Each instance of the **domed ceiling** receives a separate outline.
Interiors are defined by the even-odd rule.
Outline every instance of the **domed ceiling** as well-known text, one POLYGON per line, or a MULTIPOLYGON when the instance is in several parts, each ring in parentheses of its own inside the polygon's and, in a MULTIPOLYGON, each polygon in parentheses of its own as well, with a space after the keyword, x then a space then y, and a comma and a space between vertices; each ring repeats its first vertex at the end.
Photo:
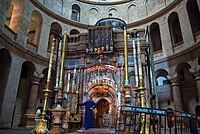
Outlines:
POLYGON ((119 3, 123 3, 131 1, 132 0, 80 0, 78 1, 89 3, 93 3, 106 4, 117 3, 115 4, 119 3))
POLYGON ((84 1, 95 2, 114 2, 125 1, 123 0, 86 0, 84 1))

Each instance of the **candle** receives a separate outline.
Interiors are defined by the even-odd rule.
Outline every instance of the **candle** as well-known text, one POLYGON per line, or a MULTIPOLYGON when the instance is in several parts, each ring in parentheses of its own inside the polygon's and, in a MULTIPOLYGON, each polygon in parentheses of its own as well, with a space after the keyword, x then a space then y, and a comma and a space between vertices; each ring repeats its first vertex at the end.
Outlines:
POLYGON ((67 87, 67 94, 69 92, 69 88, 70 80, 70 71, 68 74, 67 87))
POLYGON ((139 34, 137 37, 137 45, 138 59, 138 66, 139 80, 139 85, 140 87, 143 86, 143 78, 142 74, 143 76, 142 72, 142 68, 141 55, 140 41, 139 34))
POLYGON ((137 56, 136 51, 135 41, 134 37, 132 41, 133 47, 133 54, 134 62, 135 76, 135 87, 138 87, 138 68, 137 59, 136 54, 137 56))
POLYGON ((53 59, 54 51, 55 39, 54 37, 51 49, 50 60, 49 62, 49 66, 47 78, 47 88, 49 88, 51 76, 52 66, 53 59))
POLYGON ((67 36, 65 32, 63 39, 64 37, 63 42, 62 55, 61 60, 61 64, 60 75, 60 79, 59 86, 62 87, 63 85, 63 80, 64 66, 65 56, 66 42, 67 38, 66 40, 67 36))
POLYGON ((57 64, 56 77, 56 87, 57 89, 59 85, 59 81, 60 69, 61 55, 62 44, 62 40, 61 39, 58 45, 58 49, 57 58, 57 64))

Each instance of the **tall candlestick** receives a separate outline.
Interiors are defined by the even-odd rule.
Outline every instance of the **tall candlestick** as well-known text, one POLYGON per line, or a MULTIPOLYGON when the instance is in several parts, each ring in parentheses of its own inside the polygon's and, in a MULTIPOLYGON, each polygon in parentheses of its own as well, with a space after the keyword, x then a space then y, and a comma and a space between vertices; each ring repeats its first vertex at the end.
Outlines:
POLYGON ((60 71, 61 59, 61 53, 62 45, 62 41, 61 39, 58 45, 58 54, 57 52, 58 60, 57 64, 56 77, 56 88, 58 88, 59 84, 60 71))
POLYGON ((139 35, 138 33, 137 40, 137 47, 138 57, 137 55, 138 59, 138 66, 139 80, 139 86, 142 87, 143 87, 143 78, 142 67, 141 54, 140 41, 139 35))
POLYGON ((52 67, 52 65, 54 53, 55 37, 53 40, 51 51, 49 65, 48 73, 47 78, 47 84, 46 89, 42 90, 46 93, 44 95, 45 97, 43 109, 42 115, 44 116, 46 113, 47 102, 48 100, 49 92, 52 92, 49 90, 51 77, 52 67))
POLYGON ((39 118, 38 125, 39 126, 35 126, 37 127, 30 132, 33 134, 41 134, 41 133, 45 134, 49 133, 49 131, 47 127, 47 122, 44 117, 45 117, 46 113, 47 103, 49 95, 51 92, 51 90, 49 90, 50 86, 51 75, 52 69, 52 64, 53 60, 54 52, 55 39, 53 39, 53 43, 52 44, 50 58, 48 71, 47 80, 47 85, 45 89, 43 90, 44 94, 44 102, 42 114, 42 118, 40 120, 39 118))
POLYGON ((133 48, 133 54, 134 62, 135 76, 135 87, 137 88, 139 84, 138 75, 138 69, 137 58, 136 54, 137 56, 136 50, 135 41, 134 37, 132 40, 133 48))
POLYGON ((131 95, 129 82, 128 75, 128 51, 127 36, 127 30, 125 26, 124 29, 124 64, 125 68, 124 69, 125 73, 124 86, 124 91, 123 89, 124 94, 122 98, 122 102, 125 103, 130 104, 131 102, 131 95))
POLYGON ((128 74, 128 52, 127 39, 127 31, 125 26, 124 31, 124 63, 125 69, 124 67, 125 71, 125 78, 124 83, 125 85, 129 85, 128 74))
POLYGON ((60 104, 61 104, 63 95, 62 96, 63 84, 63 78, 64 70, 65 56, 66 50, 65 52, 66 48, 66 44, 67 36, 66 31, 63 37, 62 53, 61 62, 60 76, 59 87, 58 97, 57 97, 60 104))

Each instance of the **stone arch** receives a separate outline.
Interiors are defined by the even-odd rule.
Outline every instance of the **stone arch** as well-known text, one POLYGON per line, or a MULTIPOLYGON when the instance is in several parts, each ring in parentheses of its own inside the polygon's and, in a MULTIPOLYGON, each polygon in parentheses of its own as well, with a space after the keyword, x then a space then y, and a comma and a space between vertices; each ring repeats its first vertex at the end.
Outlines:
POLYGON ((162 45, 160 31, 159 24, 155 22, 150 25, 150 29, 151 39, 153 47, 153 52, 158 52, 162 51, 162 45))
POLYGON ((27 106, 28 100, 29 94, 30 96, 29 91, 31 86, 31 82, 33 77, 33 74, 36 69, 34 64, 33 63, 29 61, 26 61, 22 64, 20 78, 18 89, 15 105, 14 113, 12 121, 12 127, 15 127, 24 126, 23 122, 22 121, 22 116, 25 114, 27 106))
POLYGON ((6 21, 6 25, 16 33, 17 33, 19 24, 20 23, 20 19, 24 6, 24 0, 11 0, 10 6, 8 10, 8 13, 6 21))
POLYGON ((99 86, 100 87, 101 87, 105 88, 102 86, 105 86, 107 91, 110 93, 111 97, 114 97, 112 98, 116 97, 116 90, 117 90, 116 86, 110 85, 112 84, 105 83, 103 84, 95 84, 89 87, 87 90, 89 94, 89 95, 93 96, 97 91, 99 86))
POLYGON ((54 22, 51 24, 49 37, 48 46, 47 50, 50 52, 51 50, 53 39, 54 37, 55 41, 55 52, 57 52, 57 49, 61 34, 62 34, 62 28, 60 24, 56 22, 54 22))
POLYGON ((89 25, 95 25, 96 23, 99 19, 99 10, 97 8, 93 7, 94 8, 90 8, 89 13, 89 20, 88 18, 89 22, 89 25))
POLYGON ((175 72, 177 72, 179 80, 181 81, 185 81, 185 80, 193 78, 192 77, 192 76, 189 70, 191 68, 190 64, 189 64, 185 62, 178 64, 175 70, 175 72))
POLYGON ((171 39, 173 46, 174 47, 184 42, 183 41, 182 33, 179 20, 178 15, 176 12, 172 12, 169 16, 168 18, 168 22, 170 33, 171 39))
POLYGON ((191 27, 193 35, 193 36, 196 42, 196 38, 200 38, 200 18, 199 20, 200 16, 200 13, 199 8, 197 2, 197 0, 188 0, 187 3, 186 7, 187 9, 188 14, 191 27))
POLYGON ((131 4, 127 9, 128 13, 128 22, 130 23, 135 21, 138 20, 138 10, 136 5, 135 4, 131 4))
POLYGON ((108 15, 114 17, 116 17, 117 19, 118 15, 118 9, 116 7, 112 7, 108 9, 108 15))
POLYGON ((198 91, 196 83, 194 76, 190 71, 191 66, 187 62, 183 62, 179 64, 178 64, 175 70, 175 71, 177 74, 181 90, 182 98, 184 109, 187 112, 189 112, 189 103, 191 99, 195 100, 197 96, 198 91))
POLYGON ((12 60, 10 53, 7 49, 3 48, 1 49, 0 50, 0 75, 1 73, 0 82, 0 88, 1 86, 0 93, 0 114, 1 112, 3 103, 5 91, 6 91, 6 86, 8 81, 9 71, 10 73, 10 68, 12 60))
POLYGON ((39 12, 35 10, 32 12, 30 23, 29 25, 28 38, 28 42, 31 44, 35 45, 37 48, 39 45, 39 43, 41 31, 42 28, 43 18, 40 12, 39 12))
POLYGON ((103 127, 109 124, 107 123, 108 124, 103 124, 106 123, 105 120, 105 115, 109 115, 110 116, 111 111, 110 107, 111 109, 110 105, 112 104, 108 101, 110 101, 109 99, 105 97, 98 98, 98 101, 96 102, 97 106, 96 111, 96 123, 97 127, 103 127))
POLYGON ((70 35, 75 35, 80 33, 77 29, 74 29, 70 30, 70 35))

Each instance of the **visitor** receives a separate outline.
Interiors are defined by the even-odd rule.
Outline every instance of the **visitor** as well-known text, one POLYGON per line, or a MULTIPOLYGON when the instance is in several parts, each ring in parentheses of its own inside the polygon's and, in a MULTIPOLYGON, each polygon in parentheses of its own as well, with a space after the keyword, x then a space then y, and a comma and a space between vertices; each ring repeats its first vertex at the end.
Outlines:
POLYGON ((44 107, 40 106, 36 109, 35 120, 35 124, 37 128, 38 125, 38 120, 41 119, 42 112, 43 108, 44 107))
POLYGON ((84 126, 87 131, 88 128, 92 128, 95 127, 95 123, 94 118, 93 109, 97 108, 96 107, 96 103, 93 101, 91 96, 90 95, 87 99, 87 101, 83 103, 79 104, 79 106, 85 106, 85 113, 84 126))

